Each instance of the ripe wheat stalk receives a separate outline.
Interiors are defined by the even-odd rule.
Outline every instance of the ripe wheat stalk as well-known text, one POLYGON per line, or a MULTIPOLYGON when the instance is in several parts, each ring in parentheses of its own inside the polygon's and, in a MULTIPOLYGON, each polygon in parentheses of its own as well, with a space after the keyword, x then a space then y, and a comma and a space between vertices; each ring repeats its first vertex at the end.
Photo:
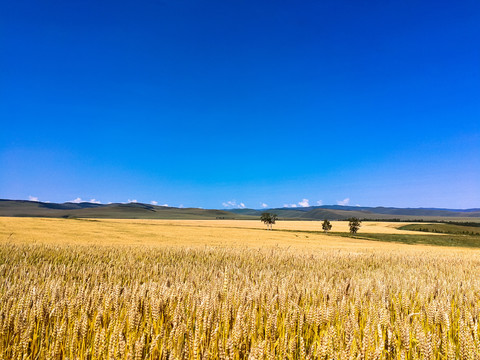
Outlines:
POLYGON ((265 251, 245 249, 205 248, 201 249, 50 245, 15 245, 1 244, 0 249, 0 356, 5 359, 475 359, 480 357, 479 318, 480 306, 480 260, 476 254, 425 253, 405 254, 382 250, 354 254, 347 251, 329 250, 304 255, 280 249, 265 251))

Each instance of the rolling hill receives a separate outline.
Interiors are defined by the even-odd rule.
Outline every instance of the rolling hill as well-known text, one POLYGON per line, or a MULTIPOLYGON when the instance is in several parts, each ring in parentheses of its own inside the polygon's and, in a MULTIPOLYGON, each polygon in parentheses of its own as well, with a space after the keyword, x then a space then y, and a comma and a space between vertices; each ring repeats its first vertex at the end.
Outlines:
POLYGON ((245 219, 257 218, 221 210, 192 208, 181 208, 158 206, 139 203, 134 203, 94 204, 85 202, 79 203, 65 203, 61 204, 16 200, 0 200, 0 216, 25 217, 52 217, 75 218, 104 218, 147 219, 245 219))
POLYGON ((343 220, 352 217, 357 217, 361 219, 405 220, 425 220, 480 221, 480 209, 468 209, 464 210, 452 209, 418 208, 368 207, 359 207, 332 205, 292 208, 277 208, 265 210, 247 209, 232 209, 226 210, 191 208, 182 208, 158 206, 140 203, 128 203, 98 204, 86 202, 76 203, 50 203, 20 200, 0 200, 0 216, 25 217, 52 217, 75 218, 164 219, 258 219, 263 211, 275 212, 281 220, 343 220))
POLYGON ((281 218, 285 218, 303 220, 321 220, 325 219, 332 220, 341 220, 356 217, 363 219, 379 219, 418 220, 436 220, 440 219, 453 220, 471 220, 475 219, 480 220, 480 209, 464 209, 466 210, 452 209, 418 208, 369 207, 346 206, 334 205, 292 208, 279 208, 264 210, 242 209, 234 209, 229 211, 235 213, 252 216, 259 216, 262 212, 267 211, 276 213, 281 218))

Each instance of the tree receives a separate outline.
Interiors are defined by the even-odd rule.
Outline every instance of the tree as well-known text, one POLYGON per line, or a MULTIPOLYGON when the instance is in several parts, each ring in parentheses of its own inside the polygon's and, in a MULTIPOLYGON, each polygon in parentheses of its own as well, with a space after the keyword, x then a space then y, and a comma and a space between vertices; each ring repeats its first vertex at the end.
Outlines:
POLYGON ((261 219, 259 219, 267 225, 267 229, 272 229, 272 225, 275 224, 275 223, 278 218, 276 214, 273 214, 266 212, 261 214, 261 219))
POLYGON ((325 219, 323 223, 322 224, 322 228, 324 231, 326 233, 331 230, 332 226, 329 220, 325 219))
POLYGON ((359 229, 361 225, 361 221, 357 218, 353 217, 349 219, 349 223, 350 233, 352 234, 356 234, 359 229))

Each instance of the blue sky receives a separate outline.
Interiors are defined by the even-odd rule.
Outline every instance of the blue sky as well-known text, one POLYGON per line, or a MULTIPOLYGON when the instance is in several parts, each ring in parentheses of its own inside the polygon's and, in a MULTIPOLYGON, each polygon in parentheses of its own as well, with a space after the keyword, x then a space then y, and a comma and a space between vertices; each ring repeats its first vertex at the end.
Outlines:
POLYGON ((303 1, 17 1, 0 4, 0 119, 0 198, 63 202, 78 199, 106 202, 139 202, 214 208, 246 206, 250 208, 331 204, 372 206, 480 208, 480 4, 476 1, 303 1))

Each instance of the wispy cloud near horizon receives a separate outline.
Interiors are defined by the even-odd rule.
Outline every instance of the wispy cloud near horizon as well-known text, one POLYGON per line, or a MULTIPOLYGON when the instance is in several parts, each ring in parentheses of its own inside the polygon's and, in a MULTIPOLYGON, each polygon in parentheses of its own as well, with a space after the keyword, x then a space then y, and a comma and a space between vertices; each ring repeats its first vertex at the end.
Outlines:
POLYGON ((237 204, 236 200, 230 200, 232 201, 223 202, 222 204, 224 208, 244 208, 247 206, 242 202, 238 203, 237 204))
POLYGON ((97 200, 94 198, 93 198, 89 200, 83 200, 82 198, 78 197, 73 200, 67 202, 73 203, 77 203, 76 204, 84 202, 89 203, 97 204, 101 204, 101 201, 97 200))
POLYGON ((297 204, 301 207, 308 207, 310 206, 309 201, 308 199, 302 199, 302 201, 301 201, 297 204))
POLYGON ((337 201, 337 205, 344 206, 348 206, 350 202, 350 198, 344 198, 346 199, 337 201))
POLYGON ((297 203, 288 204, 284 204, 283 207, 290 208, 304 207, 308 207, 310 206, 309 201, 309 199, 305 199, 305 198, 303 199, 297 203))

